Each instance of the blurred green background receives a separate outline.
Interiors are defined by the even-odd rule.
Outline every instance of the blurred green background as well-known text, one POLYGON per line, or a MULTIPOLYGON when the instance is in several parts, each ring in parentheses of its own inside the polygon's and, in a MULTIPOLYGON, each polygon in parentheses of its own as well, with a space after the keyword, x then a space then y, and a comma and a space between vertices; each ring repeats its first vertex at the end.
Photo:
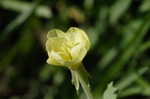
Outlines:
POLYGON ((71 82, 71 75, 68 69, 49 65, 46 63, 47 55, 45 48, 45 37, 48 31, 53 28, 58 28, 66 31, 69 27, 73 26, 81 28, 85 30, 91 39, 92 45, 91 49, 88 53, 83 62, 87 70, 91 74, 90 81, 92 92, 95 98, 93 99, 100 99, 108 84, 112 81, 114 82, 114 86, 118 89, 117 94, 119 99, 150 99, 150 24, 150 0, 0 0, 0 99, 86 99, 82 89, 77 93, 71 82))

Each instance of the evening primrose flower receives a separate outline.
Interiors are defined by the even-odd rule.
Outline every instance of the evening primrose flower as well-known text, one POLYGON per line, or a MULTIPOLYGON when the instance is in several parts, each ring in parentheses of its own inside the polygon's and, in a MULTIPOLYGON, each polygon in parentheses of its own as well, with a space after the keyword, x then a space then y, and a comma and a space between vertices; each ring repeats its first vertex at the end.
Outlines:
POLYGON ((81 29, 75 27, 70 27, 66 33, 58 29, 52 29, 52 30, 48 32, 47 37, 46 45, 46 49, 48 53, 48 57, 47 62, 49 64, 60 66, 65 66, 71 69, 74 69, 78 67, 77 63, 78 64, 80 64, 87 53, 90 47, 90 42, 88 37, 86 33, 81 29))

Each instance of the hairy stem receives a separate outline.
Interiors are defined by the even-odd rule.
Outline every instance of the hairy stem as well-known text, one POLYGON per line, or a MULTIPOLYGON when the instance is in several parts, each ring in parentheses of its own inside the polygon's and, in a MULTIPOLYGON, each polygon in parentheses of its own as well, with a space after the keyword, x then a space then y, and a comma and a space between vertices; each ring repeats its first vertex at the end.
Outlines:
POLYGON ((88 78, 88 74, 83 65, 84 64, 79 64, 82 66, 79 66, 79 68, 75 70, 72 70, 72 74, 74 75, 71 75, 77 77, 78 81, 76 82, 79 82, 81 85, 83 89, 83 90, 85 93, 87 97, 87 99, 93 99, 93 98, 89 85, 88 78))

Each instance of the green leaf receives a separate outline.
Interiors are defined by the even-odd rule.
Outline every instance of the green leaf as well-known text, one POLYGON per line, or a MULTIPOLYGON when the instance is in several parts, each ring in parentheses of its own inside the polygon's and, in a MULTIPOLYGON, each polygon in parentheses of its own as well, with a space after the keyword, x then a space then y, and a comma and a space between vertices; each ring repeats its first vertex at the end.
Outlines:
POLYGON ((117 99, 117 94, 115 93, 117 89, 118 88, 113 87, 113 82, 112 82, 108 84, 107 88, 104 93, 103 95, 103 99, 117 99))
MULTIPOLYGON (((0 40, 2 40, 2 41, 7 39, 7 38, 10 34, 10 33, 21 25, 25 22, 26 22, 27 18, 28 20, 29 18, 33 13, 36 9, 40 2, 40 0, 39 0, 35 2, 32 6, 27 8, 17 16, 14 20, 10 22, 4 30, 2 36, 1 34, 0 40)), ((17 7, 20 8, 22 7, 17 7)))
POLYGON ((144 66, 141 68, 136 72, 133 71, 125 76, 124 77, 124 78, 120 80, 118 84, 115 86, 120 90, 121 90, 125 89, 132 84, 134 83, 132 82, 135 82, 138 78, 141 74, 142 75, 149 70, 148 67, 144 67, 144 66))
MULTIPOLYGON (((26 12, 28 9, 33 9, 31 8, 35 5, 33 3, 25 2, 26 1, 12 0, 2 0, 0 3, 0 7, 1 7, 8 10, 14 11, 20 13, 26 12)), ((38 5, 34 12, 36 16, 43 17, 44 18, 48 18, 52 17, 52 13, 50 8, 47 6, 42 5, 38 5)))
POLYGON ((145 12, 150 11, 150 0, 143 0, 141 7, 140 5, 140 10, 141 12, 145 12))
POLYGON ((132 0, 118 0, 110 9, 110 22, 112 23, 116 23, 119 18, 124 14, 129 7, 131 3, 132 0))

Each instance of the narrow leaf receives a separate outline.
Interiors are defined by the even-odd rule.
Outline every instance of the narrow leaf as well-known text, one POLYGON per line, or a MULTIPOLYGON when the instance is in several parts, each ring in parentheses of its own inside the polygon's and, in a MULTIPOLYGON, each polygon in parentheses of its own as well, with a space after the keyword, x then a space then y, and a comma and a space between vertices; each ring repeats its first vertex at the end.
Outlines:
POLYGON ((117 94, 115 93, 117 89, 118 88, 113 87, 113 82, 109 83, 111 84, 108 84, 107 88, 104 93, 103 95, 103 99, 117 99, 117 94))

